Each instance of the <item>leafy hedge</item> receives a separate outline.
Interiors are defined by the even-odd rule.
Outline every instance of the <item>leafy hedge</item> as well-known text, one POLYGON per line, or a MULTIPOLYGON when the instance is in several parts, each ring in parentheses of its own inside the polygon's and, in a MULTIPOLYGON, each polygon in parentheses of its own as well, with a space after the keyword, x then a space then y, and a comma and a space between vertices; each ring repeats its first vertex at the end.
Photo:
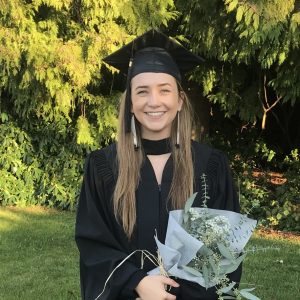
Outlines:
POLYGON ((37 204, 63 208, 74 209, 76 203, 83 170, 83 162, 88 148, 78 145, 75 140, 67 140, 64 135, 74 134, 74 129, 70 127, 65 132, 59 131, 58 125, 54 123, 46 125, 38 129, 26 131, 14 121, 9 121, 10 117, 6 114, 2 113, 2 124, 0 124, 0 139, 2 142, 0 146, 0 205, 13 205, 24 206, 37 204))
POLYGON ((137 34, 145 31, 150 28, 164 25, 176 16, 173 1, 116 1, 76 1, 62 0, 34 1, 13 0, 1 1, 0 10, 0 205, 25 205, 38 204, 73 209, 75 205, 82 174, 82 165, 87 152, 101 145, 109 143, 115 136, 117 93, 112 92, 113 75, 103 67, 102 58, 111 53, 137 34), (149 19, 149 13, 154 17, 149 19))
POLYGON ((299 183, 300 177, 299 168, 300 170, 299 155, 296 150, 291 153, 293 161, 286 159, 282 164, 288 170, 283 174, 284 180, 280 183, 272 183, 272 171, 264 171, 255 176, 252 168, 248 165, 244 163, 243 167, 243 171, 238 178, 240 185, 240 198, 243 211, 249 214, 260 221, 261 224, 282 230, 293 230, 300 231, 300 188, 299 183))
MULTIPOLYGON (((47 123, 43 126, 39 123, 32 123, 27 130, 16 122, 11 121, 12 117, 2 112, 0 128, 0 139, 4 142, 0 143, 0 204, 23 206, 36 204, 73 210, 76 205, 83 172, 83 163, 87 152, 94 148, 99 147, 100 143, 89 146, 78 145, 76 141, 76 128, 70 124, 66 126, 58 125, 64 123, 47 123)), ((215 136, 210 142, 229 153, 235 178, 238 186, 242 211, 259 220, 260 224, 283 230, 295 230, 300 231, 300 155, 298 150, 294 150, 282 161, 278 160, 274 150, 270 150, 263 142, 258 141, 248 148, 245 144, 251 145, 248 140, 241 142, 239 149, 224 141, 219 136, 215 136), (270 174, 271 166, 281 169, 286 182, 278 185, 272 183, 270 174), (252 171, 265 169, 258 177, 252 171)))
POLYGON ((269 149, 262 139, 255 140, 255 133, 249 131, 246 135, 241 134, 234 136, 224 138, 224 131, 222 134, 218 133, 206 138, 208 142, 228 153, 232 168, 240 199, 241 207, 242 212, 258 220, 259 224, 279 230, 300 231, 300 154, 298 149, 293 149, 289 155, 282 157, 274 149, 269 149), (274 172, 281 176, 278 182, 274 181, 274 172))

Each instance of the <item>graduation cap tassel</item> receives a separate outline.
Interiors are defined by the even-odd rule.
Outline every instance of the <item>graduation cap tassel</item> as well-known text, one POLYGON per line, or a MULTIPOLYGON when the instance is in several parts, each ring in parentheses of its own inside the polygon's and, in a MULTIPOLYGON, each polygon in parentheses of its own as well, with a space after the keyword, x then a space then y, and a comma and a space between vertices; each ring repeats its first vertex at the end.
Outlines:
POLYGON ((134 114, 131 113, 131 105, 132 107, 131 98, 131 84, 130 86, 132 68, 133 60, 131 57, 129 63, 128 67, 127 80, 126 86, 125 113, 125 129, 126 133, 131 131, 133 138, 134 147, 135 151, 137 151, 139 147, 137 137, 137 135, 135 123, 135 118, 134 114))
POLYGON ((130 84, 131 78, 131 74, 132 68, 133 58, 130 58, 127 75, 126 89, 125 108, 125 132, 128 133, 131 131, 131 88, 130 84))
POLYGON ((180 141, 179 143, 180 135, 180 121, 179 117, 180 111, 178 111, 177 116, 177 128, 176 143, 176 148, 179 148, 180 146, 180 141))
POLYGON ((131 121, 131 130, 133 137, 134 149, 137 151, 139 147, 138 144, 137 140, 137 136, 135 122, 135 118, 134 114, 132 114, 131 121))

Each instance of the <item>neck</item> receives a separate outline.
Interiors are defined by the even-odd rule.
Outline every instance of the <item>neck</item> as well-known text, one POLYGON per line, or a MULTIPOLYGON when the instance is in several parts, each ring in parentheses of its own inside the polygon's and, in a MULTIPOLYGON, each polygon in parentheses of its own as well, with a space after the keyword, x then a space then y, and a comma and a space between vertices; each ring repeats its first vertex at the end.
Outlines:
POLYGON ((164 139, 156 140, 142 139, 142 144, 144 151, 146 155, 159 155, 168 153, 172 153, 171 152, 170 138, 166 138, 164 139))

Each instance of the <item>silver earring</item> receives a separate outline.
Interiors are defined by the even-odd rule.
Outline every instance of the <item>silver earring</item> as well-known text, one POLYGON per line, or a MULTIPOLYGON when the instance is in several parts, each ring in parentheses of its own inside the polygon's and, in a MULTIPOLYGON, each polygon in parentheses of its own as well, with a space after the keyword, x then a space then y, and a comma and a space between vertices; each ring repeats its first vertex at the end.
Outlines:
POLYGON ((179 131, 180 125, 180 116, 179 118, 180 111, 178 111, 177 116, 177 128, 176 143, 175 145, 178 149, 180 146, 180 141, 179 143, 180 135, 179 131))
POLYGON ((135 150, 139 149, 138 148, 137 136, 135 122, 135 118, 134 114, 132 114, 131 123, 131 130, 133 137, 133 141, 135 150))

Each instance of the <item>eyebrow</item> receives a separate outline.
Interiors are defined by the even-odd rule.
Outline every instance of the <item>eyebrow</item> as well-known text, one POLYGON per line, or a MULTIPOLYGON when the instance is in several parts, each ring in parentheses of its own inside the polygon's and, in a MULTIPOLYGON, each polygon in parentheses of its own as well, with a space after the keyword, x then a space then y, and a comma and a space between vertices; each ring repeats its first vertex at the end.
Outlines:
MULTIPOLYGON (((137 90, 138 89, 149 88, 149 86, 145 85, 143 86, 138 86, 134 89, 137 90)), ((157 85, 160 87, 165 86, 167 85, 171 87, 171 84, 169 83, 162 83, 157 85)))

